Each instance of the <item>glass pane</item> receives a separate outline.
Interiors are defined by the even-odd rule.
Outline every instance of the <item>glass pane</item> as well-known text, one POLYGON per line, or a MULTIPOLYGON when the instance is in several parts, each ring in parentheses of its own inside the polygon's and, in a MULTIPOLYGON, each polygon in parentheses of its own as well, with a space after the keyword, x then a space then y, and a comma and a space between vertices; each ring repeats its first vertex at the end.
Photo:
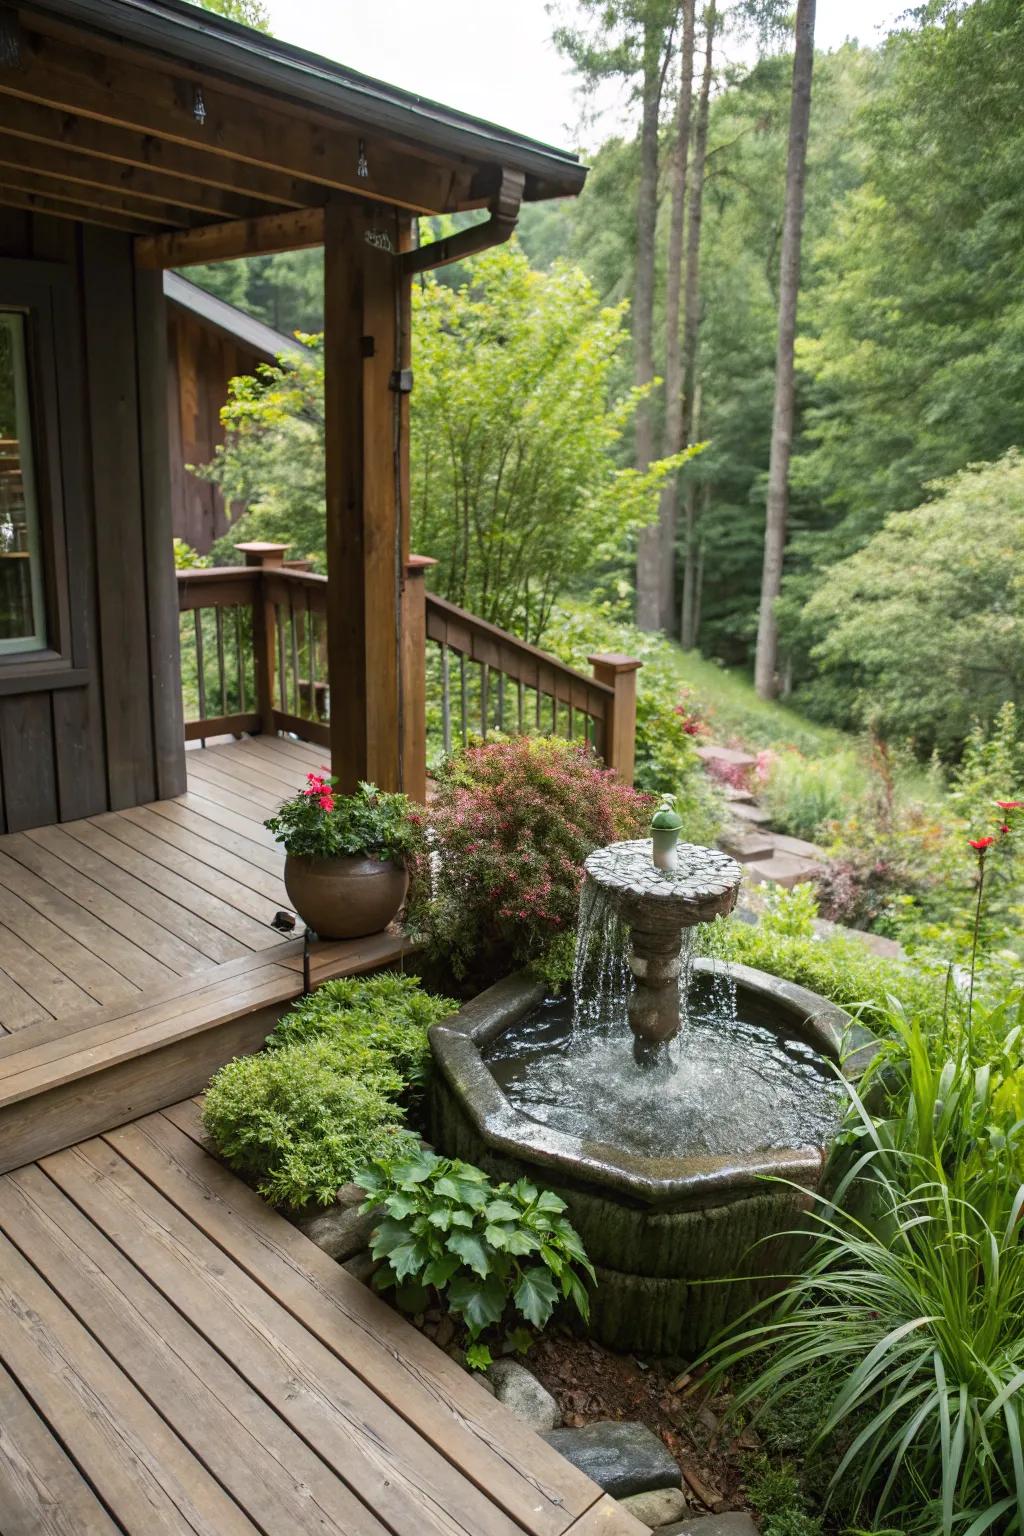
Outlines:
POLYGON ((25 354, 25 316, 21 313, 0 311, 0 653, 38 650, 46 645, 38 519, 25 354))

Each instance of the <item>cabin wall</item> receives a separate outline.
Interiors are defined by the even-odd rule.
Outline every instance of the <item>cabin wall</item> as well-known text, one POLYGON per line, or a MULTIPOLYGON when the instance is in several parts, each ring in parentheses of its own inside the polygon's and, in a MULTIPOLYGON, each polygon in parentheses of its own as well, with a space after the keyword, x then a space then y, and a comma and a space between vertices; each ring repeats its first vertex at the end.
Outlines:
POLYGON ((224 535, 230 522, 219 488, 191 472, 186 466, 208 464, 225 435, 219 417, 228 396, 229 380, 239 375, 253 373, 266 356, 247 348, 173 304, 168 304, 168 411, 170 436, 172 520, 174 534, 205 555, 216 540, 224 535))
POLYGON ((100 813, 179 793, 184 787, 176 595, 171 547, 164 304, 159 274, 136 273, 128 234, 0 207, 0 305, 3 301, 3 259, 59 264, 63 272, 60 322, 55 326, 59 425, 46 425, 58 437, 63 520, 61 563, 66 559, 70 656, 63 670, 32 669, 7 656, 0 667, 0 831, 11 832, 100 813))

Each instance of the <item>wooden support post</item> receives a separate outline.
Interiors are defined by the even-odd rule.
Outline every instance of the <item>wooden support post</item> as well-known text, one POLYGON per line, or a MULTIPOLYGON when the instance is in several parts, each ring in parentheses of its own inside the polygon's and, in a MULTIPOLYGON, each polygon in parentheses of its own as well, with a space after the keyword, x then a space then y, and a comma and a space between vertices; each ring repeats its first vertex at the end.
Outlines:
POLYGON ((608 767, 612 768, 623 783, 633 785, 635 754, 637 673, 643 664, 640 660, 620 654, 610 653, 588 656, 595 679, 613 688, 614 696, 605 719, 604 759, 608 767))
MULTIPOLYGON (((277 652, 277 637, 274 605, 266 599, 261 577, 253 610, 253 646, 256 710, 260 716, 262 733, 274 734, 276 730, 274 715, 275 704, 274 671, 277 652)), ((236 549, 243 554, 247 566, 257 567, 263 570, 282 568, 288 545, 262 542, 236 543, 236 549)))
POLYGON ((427 771, 426 758, 426 602, 425 579, 426 571, 437 564, 437 560, 412 554, 407 562, 404 595, 402 659, 404 723, 403 735, 405 792, 418 803, 425 803, 427 771))
POLYGON ((366 779, 386 790, 406 789, 405 711, 403 705, 403 592, 408 556, 408 363, 411 281, 401 270, 397 254, 408 241, 410 220, 396 211, 333 201, 325 209, 325 388, 327 600, 332 769, 345 793, 366 779))

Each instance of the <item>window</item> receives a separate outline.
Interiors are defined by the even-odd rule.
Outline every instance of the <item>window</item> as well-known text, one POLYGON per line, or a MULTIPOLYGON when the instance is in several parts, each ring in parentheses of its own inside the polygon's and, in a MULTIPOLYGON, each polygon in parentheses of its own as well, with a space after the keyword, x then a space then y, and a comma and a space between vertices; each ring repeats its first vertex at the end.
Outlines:
POLYGON ((0 310, 0 654, 43 650, 47 645, 38 505, 26 359, 26 315, 22 312, 0 310))

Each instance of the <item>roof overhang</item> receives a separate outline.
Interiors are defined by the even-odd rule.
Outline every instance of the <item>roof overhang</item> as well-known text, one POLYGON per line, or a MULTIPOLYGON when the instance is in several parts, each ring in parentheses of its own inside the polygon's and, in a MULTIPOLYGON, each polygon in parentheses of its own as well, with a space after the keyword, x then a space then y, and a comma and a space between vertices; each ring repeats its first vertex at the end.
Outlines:
POLYGON ((515 184, 524 200, 576 195, 587 174, 578 157, 427 100, 202 10, 186 0, 31 0, 0 10, 0 202, 154 235, 287 215, 301 235, 303 214, 337 198, 352 197, 424 214, 490 207, 515 184))

